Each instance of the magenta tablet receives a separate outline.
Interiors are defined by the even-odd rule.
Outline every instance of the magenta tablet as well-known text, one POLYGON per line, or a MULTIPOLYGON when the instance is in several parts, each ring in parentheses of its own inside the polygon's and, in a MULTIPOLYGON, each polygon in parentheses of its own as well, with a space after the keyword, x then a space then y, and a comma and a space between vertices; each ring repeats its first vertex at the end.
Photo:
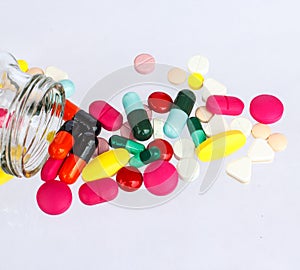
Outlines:
POLYGON ((244 106, 244 104, 239 98, 231 96, 217 95, 213 95, 208 97, 206 104, 206 109, 210 112, 214 114, 225 115, 235 115, 233 116, 239 115, 243 112, 244 106))

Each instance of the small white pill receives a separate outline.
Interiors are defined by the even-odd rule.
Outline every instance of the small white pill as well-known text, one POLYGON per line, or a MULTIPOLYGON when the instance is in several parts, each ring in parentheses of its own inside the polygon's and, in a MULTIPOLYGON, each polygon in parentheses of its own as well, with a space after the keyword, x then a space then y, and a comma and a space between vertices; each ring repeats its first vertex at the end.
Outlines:
POLYGON ((179 160, 183 158, 190 158, 194 157, 195 151, 195 146, 192 140, 191 139, 183 138, 181 139, 180 139, 175 142, 173 147, 174 153, 175 158, 179 160))
POLYGON ((273 150, 266 140, 262 139, 255 139, 251 146, 250 147, 248 153, 248 157, 253 161, 251 162, 260 163, 268 163, 273 161, 275 154, 273 150))
POLYGON ((203 56, 199 55, 194 55, 196 56, 191 57, 188 62, 188 70, 192 73, 200 73, 201 75, 205 75, 208 73, 209 69, 209 62, 207 58, 203 56))
POLYGON ((202 88, 202 99, 205 103, 210 95, 226 95, 227 93, 227 89, 225 85, 224 85, 212 78, 209 78, 205 80, 202 88))
POLYGON ((62 70, 56 67, 52 66, 48 66, 45 71, 45 75, 48 77, 50 77, 54 80, 56 81, 60 81, 63 80, 68 79, 68 74, 62 70))
POLYGON ((229 130, 229 126, 225 118, 221 115, 214 115, 209 122, 205 125, 203 125, 203 129, 206 135, 209 137, 213 136, 218 134, 229 130))
POLYGON ((164 120, 156 118, 155 118, 151 121, 153 121, 153 138, 156 139, 164 139, 164 134, 163 130, 164 124, 164 120))
POLYGON ((252 162, 250 158, 248 157, 243 157, 236 160, 231 161, 226 167, 226 172, 227 174, 240 182, 245 184, 250 182, 252 173, 252 162))
POLYGON ((200 171, 200 167, 199 163, 196 159, 192 158, 184 158, 179 160, 176 167, 178 172, 179 176, 183 181, 190 182, 194 181, 199 175, 200 171))
POLYGON ((238 117, 238 118, 233 119, 230 124, 230 129, 233 130, 240 130, 247 138, 251 133, 252 127, 252 123, 246 118, 242 117, 238 117))

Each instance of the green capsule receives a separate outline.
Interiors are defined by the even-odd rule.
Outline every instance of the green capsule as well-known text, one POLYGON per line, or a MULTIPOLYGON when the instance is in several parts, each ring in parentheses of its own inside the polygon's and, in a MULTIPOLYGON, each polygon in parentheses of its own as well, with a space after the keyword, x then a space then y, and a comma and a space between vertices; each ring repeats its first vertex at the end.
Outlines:
POLYGON ((161 155, 159 148, 158 148, 154 146, 150 148, 145 150, 142 152, 132 157, 129 161, 129 165, 138 168, 155 161, 159 159, 160 159, 160 153, 161 155))
POLYGON ((192 117, 188 119, 187 124, 189 132, 196 147, 200 144, 206 140, 206 135, 202 127, 200 120, 196 117, 192 117))
POLYGON ((134 155, 138 154, 143 151, 145 150, 145 146, 142 144, 129 139, 121 136, 115 135, 114 135, 110 137, 109 141, 109 145, 113 148, 124 148, 130 153, 134 155))

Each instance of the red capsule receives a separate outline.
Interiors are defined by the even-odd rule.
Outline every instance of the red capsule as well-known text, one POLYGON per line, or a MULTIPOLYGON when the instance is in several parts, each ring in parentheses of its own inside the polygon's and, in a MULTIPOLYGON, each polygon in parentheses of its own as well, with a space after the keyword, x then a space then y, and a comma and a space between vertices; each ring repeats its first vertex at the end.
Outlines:
POLYGON ((169 112, 173 103, 173 101, 171 97, 167 94, 163 92, 153 92, 148 98, 148 104, 151 110, 152 110, 158 113, 165 113, 169 112))
POLYGON ((154 146, 158 148, 159 149, 161 154, 160 157, 161 160, 169 161, 172 157, 174 152, 172 147, 170 143, 167 141, 163 139, 155 139, 154 141, 150 142, 148 146, 146 147, 149 149, 154 146))
POLYGON ((48 150, 50 157, 52 157, 54 159, 64 159, 68 154, 72 148, 75 142, 75 140, 73 136, 69 133, 66 131, 59 131, 56 135, 54 139, 49 146, 48 150))
POLYGON ((136 191, 136 190, 140 188, 143 182, 143 177, 141 172, 136 168, 132 166, 126 166, 128 167, 124 167, 119 170, 116 176, 116 180, 120 188, 125 191, 130 192, 136 191))
POLYGON ((64 106, 64 111, 63 120, 67 121, 72 119, 76 113, 80 110, 80 108, 68 100, 66 100, 65 107, 64 106))
POLYGON ((41 179, 45 181, 55 180, 56 176, 57 177, 59 170, 62 165, 64 161, 64 159, 54 159, 50 157, 46 162, 43 167, 41 171, 41 179))

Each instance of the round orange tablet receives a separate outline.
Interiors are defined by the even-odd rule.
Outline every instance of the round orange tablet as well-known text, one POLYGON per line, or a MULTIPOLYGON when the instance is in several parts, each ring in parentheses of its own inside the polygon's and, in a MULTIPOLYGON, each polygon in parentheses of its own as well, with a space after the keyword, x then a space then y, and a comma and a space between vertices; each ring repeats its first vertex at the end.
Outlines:
POLYGON ((178 85, 184 83, 186 80, 186 72, 182 69, 175 67, 171 69, 170 69, 168 73, 168 78, 169 82, 175 85, 178 85))
POLYGON ((210 120, 214 115, 215 114, 213 114, 206 109, 206 106, 200 106, 200 107, 196 109, 195 114, 195 115, 200 121, 204 123, 208 123, 210 120))
POLYGON ((271 132, 271 130, 269 126, 265 124, 258 123, 254 125, 251 132, 252 132, 253 137, 256 138, 266 139, 270 136, 271 132))
POLYGON ((287 139, 284 134, 278 133, 273 133, 275 134, 271 134, 268 139, 268 142, 271 147, 275 152, 279 152, 285 150, 287 146, 287 139))

